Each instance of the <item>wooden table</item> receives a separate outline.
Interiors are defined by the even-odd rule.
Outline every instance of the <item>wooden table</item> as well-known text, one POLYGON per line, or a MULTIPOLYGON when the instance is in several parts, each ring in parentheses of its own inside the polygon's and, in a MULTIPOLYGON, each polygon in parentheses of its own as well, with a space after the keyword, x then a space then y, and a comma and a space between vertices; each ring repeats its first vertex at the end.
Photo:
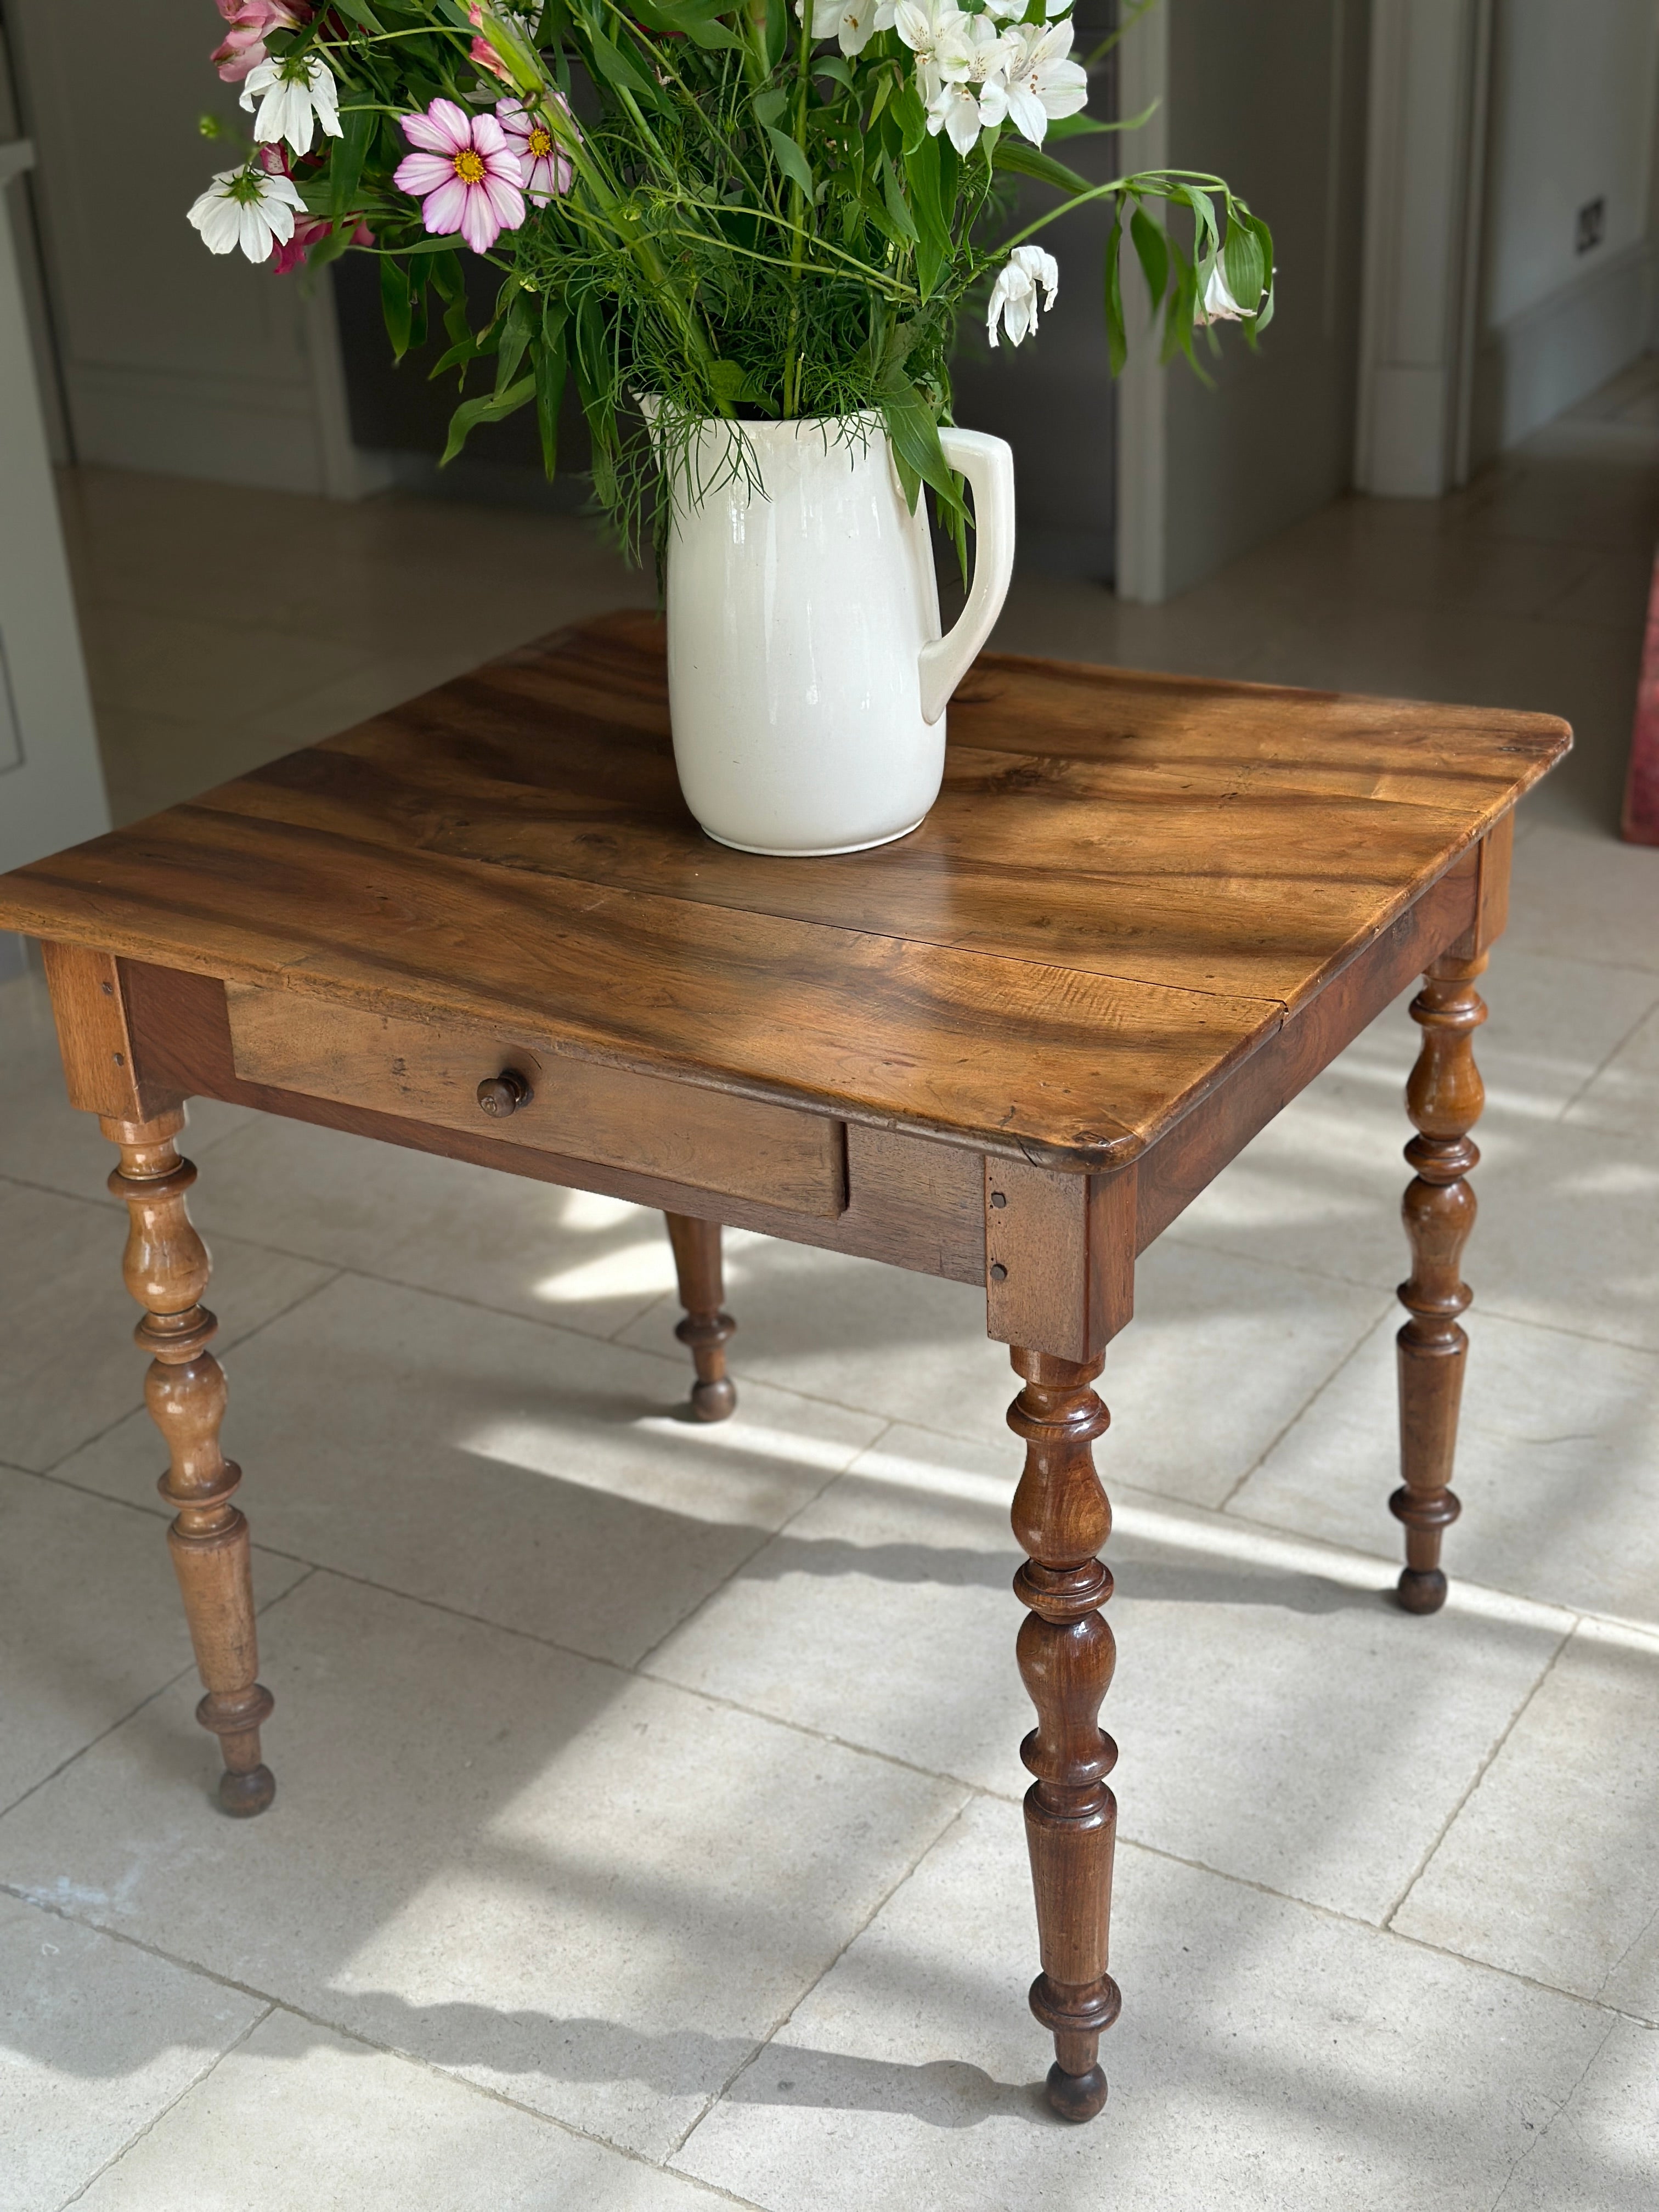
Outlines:
POLYGON ((125 1280, 142 1308, 149 1407, 169 1443, 170 1540, 205 1691, 198 1717, 222 1740, 225 1808, 253 1814, 270 1802, 245 1523, 217 1439, 226 1393, 203 1299, 210 1264, 184 1205, 195 1170, 175 1150, 188 1097, 211 1097, 664 1209, 672 1231, 702 1414, 729 1413, 718 1224, 729 1223, 984 1287, 988 1334, 1008 1345, 1022 1385, 1008 1419, 1027 1449, 1012 1516, 1020 1547, 1018 1663, 1038 1720, 1022 1747, 1042 1960, 1030 2006, 1055 2039, 1049 2098, 1066 2118, 1091 2118, 1107 2095, 1097 2040, 1120 2008, 1108 1961, 1115 1747, 1097 1721, 1114 1662, 1102 1548, 1110 1519, 1091 1450, 1109 1418, 1093 1388, 1108 1341, 1130 1320, 1136 1255, 1415 976, 1423 1046, 1407 1087, 1411 1278, 1401 1289, 1402 1605, 1436 1610, 1464 1353, 1460 1258, 1474 1216, 1477 981, 1504 919, 1513 806, 1571 742, 1557 720, 986 656, 954 700, 944 795, 919 833, 872 853, 812 861, 749 857, 702 838, 681 804, 672 767, 660 627, 628 612, 558 634, 372 721, 155 817, 0 879, 0 924, 42 938, 72 1104, 96 1115, 121 1158, 110 1184, 131 1211, 125 1280))

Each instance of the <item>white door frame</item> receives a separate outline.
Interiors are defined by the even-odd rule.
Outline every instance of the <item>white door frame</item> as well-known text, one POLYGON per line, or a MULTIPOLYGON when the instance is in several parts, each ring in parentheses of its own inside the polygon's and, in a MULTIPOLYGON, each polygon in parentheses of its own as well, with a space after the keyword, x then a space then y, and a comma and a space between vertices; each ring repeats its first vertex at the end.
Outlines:
POLYGON ((1433 498, 1468 480, 1480 314, 1483 204, 1492 40, 1492 0, 1373 0, 1358 416, 1354 471, 1357 488, 1379 495, 1433 498))
MULTIPOLYGON (((1123 287, 1128 348, 1127 363, 1118 382, 1115 413, 1115 596, 1130 603, 1158 604, 1167 596, 1165 372, 1158 366, 1154 319, 1139 283, 1123 287)), ((1155 106, 1155 112, 1133 140, 1132 159, 1137 170, 1160 167, 1168 162, 1169 24, 1166 5, 1156 5, 1130 27, 1117 49, 1119 115, 1133 117, 1155 106)))

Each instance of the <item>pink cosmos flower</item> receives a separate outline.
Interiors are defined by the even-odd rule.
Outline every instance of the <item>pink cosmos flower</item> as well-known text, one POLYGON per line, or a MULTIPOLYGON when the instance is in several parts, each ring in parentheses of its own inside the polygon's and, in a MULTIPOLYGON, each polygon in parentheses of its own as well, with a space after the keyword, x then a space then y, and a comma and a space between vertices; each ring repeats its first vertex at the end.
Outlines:
POLYGON ((503 229, 516 229, 526 221, 520 163, 501 124, 491 115, 470 115, 454 102, 439 97, 424 113, 401 118, 401 127, 416 151, 404 158, 393 176, 398 188, 423 200, 423 228, 433 235, 459 232, 474 252, 485 252, 503 229))
MULTIPOLYGON (((520 161, 523 191, 533 205, 540 207, 569 191, 574 176, 572 162, 556 140, 543 116, 529 114, 517 98, 498 100, 495 111, 510 148, 520 161)), ((554 88, 544 96, 568 118, 571 113, 562 96, 554 88)))
POLYGON ((239 83, 257 66, 269 58, 264 40, 270 33, 296 28, 309 21, 313 11, 308 0, 217 0, 219 10, 229 27, 228 34, 210 57, 222 82, 239 83))

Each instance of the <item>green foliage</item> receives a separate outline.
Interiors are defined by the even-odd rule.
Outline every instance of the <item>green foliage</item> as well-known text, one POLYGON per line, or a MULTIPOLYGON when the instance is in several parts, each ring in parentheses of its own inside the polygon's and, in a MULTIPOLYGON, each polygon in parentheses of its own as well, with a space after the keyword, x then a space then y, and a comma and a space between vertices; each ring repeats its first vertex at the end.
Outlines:
MULTIPOLYGON (((590 429, 594 496, 631 552, 639 552, 662 473, 688 498, 708 495, 691 474, 710 417, 732 425, 720 465, 729 475, 753 471, 744 420, 834 417, 846 436, 884 424, 912 503, 926 484, 960 544, 968 513, 937 434, 951 416, 950 358, 960 316, 982 305, 1009 252, 1079 204, 1105 200, 1114 213, 1101 289, 1114 374, 1127 345, 1118 261, 1125 225, 1155 312, 1163 309, 1162 356, 1194 356, 1194 314, 1218 264, 1236 301, 1259 308, 1249 337, 1271 314, 1272 237, 1220 179, 1164 169, 1096 185, 1004 124, 963 155, 928 120, 912 54, 895 31, 878 32, 854 57, 811 39, 789 0, 517 0, 471 21, 462 0, 336 0, 300 31, 271 37, 273 52, 318 52, 338 80, 342 133, 295 165, 308 210, 334 227, 311 259, 345 251, 360 221, 370 226, 388 335, 398 359, 423 342, 430 294, 447 343, 432 374, 456 379, 459 395, 444 459, 453 458, 476 426, 533 406, 548 473, 557 466, 560 407, 572 381, 590 429), (472 44, 482 33, 526 104, 545 120, 574 168, 573 186, 497 239, 488 256, 501 282, 483 328, 469 313, 458 240, 425 235, 420 206, 392 182, 409 147, 398 119, 443 97, 477 113, 509 89, 481 72, 472 44), (1054 189, 1061 204, 1013 230, 1013 191, 1028 179, 1054 189), (1150 210, 1179 210, 1187 246, 1150 210)), ((1115 127, 1075 114, 1050 125, 1051 143, 1115 127)))

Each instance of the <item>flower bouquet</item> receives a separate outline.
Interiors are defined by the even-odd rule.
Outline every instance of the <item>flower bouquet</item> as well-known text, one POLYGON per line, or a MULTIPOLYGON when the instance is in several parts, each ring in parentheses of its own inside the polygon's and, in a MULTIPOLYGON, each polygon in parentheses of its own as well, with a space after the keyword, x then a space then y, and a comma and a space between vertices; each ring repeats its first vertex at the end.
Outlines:
POLYGON ((994 625, 1012 570, 1014 483, 1008 447, 951 422, 949 358, 964 304, 982 299, 990 343, 1022 344, 1056 295, 1059 264, 1038 238, 1070 205, 1111 200, 1103 295, 1113 370, 1125 356, 1119 255, 1126 227, 1172 353, 1193 354, 1194 325, 1241 320, 1253 338, 1272 313, 1272 241, 1265 225, 1214 176, 1158 169, 1093 185, 1047 149, 1068 137, 1115 127, 1085 117, 1091 64, 1073 58, 1070 0, 217 0, 228 32, 214 58, 254 120, 247 158, 216 176, 190 213, 212 251, 315 266, 352 247, 379 257, 384 317, 398 356, 425 343, 430 307, 448 341, 431 374, 459 380, 446 460, 477 426, 533 406, 550 476, 568 379, 586 418, 595 502, 636 552, 649 514, 667 582, 669 708, 682 791, 708 834, 747 849, 796 855, 854 850, 915 830, 940 788, 946 701, 994 625), (968 575, 966 529, 976 530, 973 580, 963 616, 943 638, 921 487, 928 486, 968 575), (475 314, 462 253, 500 270, 491 304, 475 314), (1019 219, 1013 196, 1029 180, 1060 196, 1051 210, 1019 219), (1161 201, 1191 216, 1189 249, 1147 211, 1161 201))
MULTIPOLYGON (((1272 315, 1272 240, 1266 226, 1215 177, 1165 168, 1092 185, 1047 149, 1066 138, 1118 127, 1084 115, 1094 55, 1079 60, 1066 0, 552 0, 529 10, 479 0, 217 0, 228 33, 213 58, 254 119, 248 159, 216 177, 190 213, 211 250, 315 266, 354 246, 380 257, 385 322, 398 356, 424 339, 430 302, 450 340, 437 368, 461 383, 446 459, 478 423, 535 407, 549 473, 556 468, 562 394, 573 374, 590 432, 595 497, 635 548, 655 468, 667 458, 683 479, 702 422, 879 416, 911 504, 925 482, 958 532, 968 514, 937 434, 951 418, 950 356, 963 305, 981 298, 991 343, 1021 344, 1057 292, 1059 264, 1037 238, 1073 204, 1105 198, 1115 205, 1102 292, 1114 373, 1126 350, 1118 258, 1126 228, 1155 307, 1164 307, 1164 356, 1192 352, 1194 326, 1232 319, 1254 336, 1272 315), (469 313, 460 252, 493 263, 502 280, 483 327, 469 313), (1012 192, 1025 179, 1053 187, 1060 204, 1014 226, 1012 192), (1147 213, 1160 200, 1190 211, 1190 252, 1147 213), (649 434, 636 407, 642 393, 658 403, 649 434)), ((746 471, 750 441, 726 440, 720 465, 746 471)))

